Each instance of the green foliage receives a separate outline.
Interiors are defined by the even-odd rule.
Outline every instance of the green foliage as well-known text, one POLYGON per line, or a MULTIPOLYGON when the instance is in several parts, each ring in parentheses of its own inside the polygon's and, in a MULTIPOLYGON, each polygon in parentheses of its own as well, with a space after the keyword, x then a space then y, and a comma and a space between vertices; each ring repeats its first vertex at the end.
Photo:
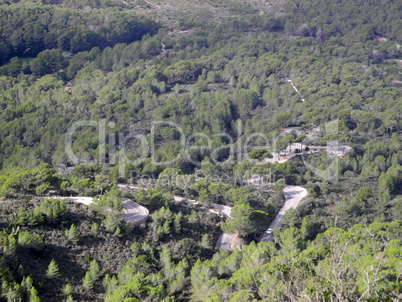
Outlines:
MULTIPOLYGON (((74 289, 81 284, 83 261, 96 258, 82 281, 85 292, 79 289, 73 294, 77 300, 136 301, 254 301, 318 300, 371 301, 398 300, 400 292, 400 223, 388 223, 402 215, 400 197, 402 156, 400 106, 401 100, 399 67, 401 32, 399 3, 395 1, 273 1, 269 6, 260 1, 171 1, 171 10, 159 1, 16 1, 0 1, 0 75, 0 195, 6 199, 24 197, 24 201, 5 201, 0 223, 4 229, 1 234, 0 272, 3 300, 38 300, 36 291, 27 277, 19 285, 16 281, 28 275, 43 274, 43 260, 54 258, 61 265, 60 249, 72 266, 62 266, 70 275, 50 280, 39 278, 40 293, 54 297, 68 281, 74 289), (310 161, 319 169, 329 164, 331 153, 297 155, 285 163, 256 163, 243 161, 246 151, 253 160, 270 157, 265 149, 249 149, 266 144, 256 133, 264 134, 271 144, 269 152, 291 152, 293 142, 322 144, 334 139, 355 149, 330 167, 339 171, 339 180, 330 184, 307 170, 303 162, 310 161), (246 244, 258 238, 282 206, 284 182, 275 182, 273 193, 266 187, 238 187, 254 174, 272 179, 284 178, 288 184, 303 185, 309 190, 309 196, 294 210, 286 211, 281 230, 274 229, 274 243, 246 244), (111 184, 135 179, 136 175, 158 177, 159 186, 135 193, 135 200, 150 209, 152 219, 140 226, 126 226, 121 219, 121 196, 111 184), (233 206, 232 215, 222 225, 223 230, 241 235, 243 250, 212 255, 212 248, 219 235, 218 216, 206 212, 212 202, 233 206), (28 199, 31 195, 60 194, 93 196, 105 192, 89 208, 47 199, 36 209, 28 199), (66 132, 78 121, 96 121, 106 121, 106 142, 100 140, 101 126, 82 126, 73 135, 72 150, 82 164, 74 163, 65 151, 66 132), (151 121, 175 122, 187 138, 196 133, 184 147, 181 143, 182 133, 174 127, 155 127, 155 139, 151 141, 151 121), (185 202, 176 202, 164 189, 204 203, 196 209, 185 202), (66 235, 73 243, 77 238, 76 224, 85 235, 65 254, 61 246, 66 235), (330 227, 333 221, 344 228, 362 220, 368 227, 358 225, 344 231, 330 227), (281 132, 280 128, 298 125, 303 134, 281 132), (134 130, 146 138, 143 142, 127 137, 134 130), (153 162, 144 141, 154 143, 153 162), (159 25, 144 16, 157 13, 159 25), (105 271, 103 290, 96 284, 105 271), (321 128, 320 137, 308 132, 321 128), (45 254, 34 251, 43 249, 42 237, 46 245, 45 254), (159 165, 154 162, 172 161, 169 165, 159 165), (250 146, 241 148, 246 139, 250 146), (45 220, 53 225, 40 225, 45 220)), ((71 292, 66 291, 66 300, 72 301, 71 292)))
POLYGON ((197 224, 199 222, 199 218, 197 212, 193 210, 191 213, 191 215, 189 215, 188 220, 189 223, 192 224, 197 224))
POLYGON ((174 233, 179 234, 181 231, 181 224, 182 214, 180 211, 175 217, 173 223, 173 227, 174 233))
POLYGON ((273 187, 273 188, 275 191, 282 192, 285 186, 285 184, 284 179, 280 179, 276 181, 273 187))
POLYGON ((96 236, 97 235, 99 234, 99 226, 95 221, 91 226, 91 233, 96 236))
POLYGON ((182 172, 180 169, 166 168, 166 169, 162 171, 159 175, 158 180, 158 184, 161 186, 170 190, 174 187, 179 183, 178 178, 178 176, 182 174, 182 172))
POLYGON ((64 201, 56 199, 50 198, 51 199, 46 199, 40 204, 39 209, 40 212, 45 215, 46 219, 48 223, 55 223, 61 220, 66 213, 67 209, 64 201))
POLYGON ((73 223, 69 229, 65 231, 66 238, 67 236, 68 241, 74 244, 76 244, 79 240, 80 233, 76 226, 73 223))
POLYGON ((321 191, 323 194, 327 194, 329 190, 329 184, 327 180, 323 180, 320 186, 321 191))
POLYGON ((34 75, 42 76, 48 74, 54 73, 60 70, 62 66, 63 58, 60 50, 54 49, 46 50, 39 53, 35 59, 30 62, 30 69, 34 75))
POLYGON ((248 205, 243 203, 239 203, 232 208, 231 215, 232 219, 228 219, 222 223, 222 228, 225 232, 233 234, 233 233, 238 232, 242 236, 246 236, 254 231, 254 226, 251 222, 251 214, 254 210, 248 205))
POLYGON ((30 56, 35 55, 42 50, 46 48, 50 49, 55 47, 73 52, 88 50, 96 45, 101 47, 112 46, 117 43, 131 42, 140 39, 145 33, 153 33, 156 27, 154 22, 146 18, 137 16, 133 12, 102 9, 94 9, 86 12, 82 10, 71 8, 67 9, 57 6, 45 6, 38 3, 25 3, 21 5, 4 5, 0 19, 2 20, 1 25, 7 38, 3 40, 4 45, 3 48, 10 48, 12 49, 8 54, 2 53, 2 57, 6 58, 13 55, 26 55, 30 56), (13 24, 20 24, 17 28, 13 24), (112 30, 112 24, 116 25, 112 30), (65 24, 69 24, 68 28, 65 24))
POLYGON ((42 237, 38 234, 33 235, 26 231, 23 231, 18 233, 18 246, 22 248, 37 250, 41 250, 43 247, 43 241, 42 237))
POLYGON ((100 191, 101 196, 102 194, 104 189, 106 189, 110 186, 109 177, 102 175, 96 175, 94 184, 95 188, 99 189, 100 191))
POLYGON ((19 208, 18 212, 16 214, 16 224, 19 225, 29 225, 31 226, 39 224, 44 221, 43 220, 43 216, 39 208, 39 206, 32 211, 28 211, 23 208, 19 208))
POLYGON ((100 268, 98 263, 95 258, 90 263, 90 267, 89 272, 92 279, 95 283, 100 277, 100 268))
POLYGON ((46 276, 49 278, 55 278, 59 276, 59 268, 56 262, 55 262, 53 258, 51 262, 50 262, 46 271, 46 276))
POLYGON ((93 289, 94 281, 92 277, 90 272, 87 272, 82 280, 82 285, 85 290, 89 291, 93 289))
POLYGON ((277 239, 280 246, 278 251, 272 242, 252 244, 240 251, 236 251, 231 254, 221 253, 216 255, 210 260, 202 262, 197 260, 191 271, 192 291, 196 301, 205 301, 212 298, 223 299, 223 295, 228 295, 232 297, 255 297, 259 300, 284 299, 290 295, 300 298, 305 296, 311 299, 315 297, 338 299, 341 295, 343 299, 354 300, 361 298, 366 300, 375 299, 395 299, 398 295, 399 281, 395 277, 398 273, 400 241, 400 220, 388 224, 374 223, 369 226, 357 225, 347 231, 331 228, 319 236, 313 241, 304 246, 302 238, 298 229, 292 228, 280 233, 277 239), (383 242, 383 236, 387 237, 387 242, 383 242), (342 295, 338 290, 343 287, 342 295), (250 281, 256 285, 250 287, 250 281), (371 288, 369 284, 376 284, 371 288), (226 287, 229 281, 230 287, 226 287), (246 290, 250 295, 246 295, 246 290))
POLYGON ((165 195, 161 192, 158 190, 151 188, 147 190, 140 189, 135 195, 135 200, 140 204, 145 206, 151 210, 159 208, 167 204, 167 199, 165 195))
POLYGON ((202 248, 207 249, 211 249, 213 246, 211 242, 211 238, 210 238, 209 234, 204 234, 201 240, 200 245, 202 248))
POLYGON ((50 185, 48 184, 44 184, 39 186, 37 186, 35 191, 38 196, 40 196, 47 191, 50 187, 50 185))
POLYGON ((254 149, 248 153, 248 156, 252 159, 256 159, 261 160, 265 158, 271 158, 273 157, 271 153, 264 149, 254 149))
POLYGON ((10 257, 14 257, 16 256, 17 246, 17 242, 13 235, 14 234, 11 234, 7 235, 6 233, 2 232, 2 250, 4 255, 10 257))
POLYGON ((99 198, 95 198, 93 203, 90 204, 90 208, 94 209, 97 212, 103 215, 103 216, 107 216, 111 212, 115 212, 116 216, 118 212, 122 211, 123 208, 121 204, 121 192, 115 187, 113 187, 104 193, 106 194, 104 195, 99 198))
POLYGON ((31 287, 28 293, 29 301, 30 302, 40 302, 40 299, 38 295, 38 291, 34 288, 36 287, 31 287))
POLYGON ((112 233, 116 232, 116 231, 118 227, 118 223, 116 215, 112 214, 108 214, 110 215, 107 215, 103 222, 103 224, 105 228, 107 231, 112 233))
POLYGON ((5 196, 9 197, 14 195, 17 193, 35 193, 41 195, 51 187, 57 185, 58 179, 55 173, 55 169, 48 164, 41 164, 36 167, 32 169, 20 169, 16 168, 5 171, 0 177, 0 196, 5 196))
POLYGON ((71 295, 73 291, 71 285, 67 283, 64 287, 62 291, 63 292, 63 296, 64 295, 67 297, 71 295))
POLYGON ((402 217, 402 198, 397 201, 393 210, 394 215, 396 219, 399 219, 397 218, 402 217))

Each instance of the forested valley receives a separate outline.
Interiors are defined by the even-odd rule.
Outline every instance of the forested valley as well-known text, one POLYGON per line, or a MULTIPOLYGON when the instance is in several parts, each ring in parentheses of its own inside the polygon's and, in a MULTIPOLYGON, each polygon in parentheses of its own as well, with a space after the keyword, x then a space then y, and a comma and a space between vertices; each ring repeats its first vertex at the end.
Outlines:
POLYGON ((212 301, 216 302, 287 301, 402 301, 402 4, 401 0, 271 0, 148 0, 0 0, 0 301, 212 301))

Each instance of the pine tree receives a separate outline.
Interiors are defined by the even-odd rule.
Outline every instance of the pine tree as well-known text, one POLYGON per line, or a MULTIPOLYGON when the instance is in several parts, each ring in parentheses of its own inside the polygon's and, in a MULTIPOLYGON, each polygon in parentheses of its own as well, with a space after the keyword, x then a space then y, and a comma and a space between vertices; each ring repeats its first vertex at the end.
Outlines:
POLYGON ((103 279, 102 281, 102 285, 105 291, 107 289, 109 282, 111 278, 109 274, 107 273, 103 279))
POLYGON ((5 298, 6 296, 7 301, 22 301, 22 297, 21 286, 18 284, 13 285, 15 286, 11 286, 7 287, 7 291, 4 294, 5 298))
POLYGON ((189 223, 194 224, 198 223, 199 221, 199 217, 196 211, 193 210, 189 216, 188 219, 189 223))
POLYGON ((97 263, 96 259, 93 259, 90 263, 90 269, 89 271, 92 278, 94 282, 99 279, 100 275, 100 270, 98 262, 97 263))
POLYGON ((202 248, 207 249, 211 249, 212 247, 211 240, 209 234, 205 233, 207 234, 204 234, 201 240, 200 245, 202 248))
POLYGON ((16 249, 17 247, 16 240, 12 234, 3 237, 3 251, 4 255, 12 257, 16 255, 16 249))
POLYGON ((134 256, 136 256, 140 253, 141 249, 141 247, 139 243, 137 242, 135 242, 131 244, 130 249, 134 256))
POLYGON ((114 218, 114 215, 110 214, 104 219, 104 223, 103 221, 106 230, 110 232, 115 232, 117 228, 116 222, 114 218))
POLYGON ((36 287, 32 287, 29 291, 28 295, 29 297, 29 302, 40 302, 40 299, 38 295, 38 291, 34 288, 36 287))
POLYGON ((93 279, 89 270, 85 275, 83 279, 83 283, 82 284, 83 288, 87 290, 91 290, 93 287, 94 280, 93 279))
POLYGON ((46 216, 47 220, 49 223, 53 223, 59 220, 67 211, 67 209, 64 201, 63 200, 51 199, 47 199, 41 203, 39 207, 40 212, 41 212, 46 216))
POLYGON ((320 187, 321 191, 323 194, 327 194, 329 190, 329 185, 328 181, 324 180, 323 180, 320 187))
POLYGON ((166 220, 163 226, 163 232, 165 235, 170 234, 170 224, 168 220, 166 220))
POLYGON ((67 229, 65 232, 65 234, 66 236, 69 241, 75 244, 79 241, 79 237, 80 233, 76 226, 73 223, 68 231, 67 229))
POLYGON ((33 286, 33 281, 31 276, 26 276, 28 277, 23 277, 23 279, 21 283, 21 285, 25 292, 28 292, 33 286))
POLYGON ((64 296, 65 295, 67 297, 71 295, 72 293, 72 289, 71 285, 67 283, 63 289, 62 291, 64 296))
POLYGON ((19 232, 18 237, 18 244, 20 247, 34 249, 40 250, 43 246, 43 241, 40 235, 38 234, 33 235, 26 231, 21 231, 23 232, 19 232))
POLYGON ((52 278, 57 277, 59 274, 59 268, 56 262, 52 259, 47 269, 46 274, 47 277, 52 278))
POLYGON ((171 265, 171 252, 168 246, 165 244, 164 246, 163 244, 162 251, 160 253, 160 262, 165 269, 171 265))
POLYGON ((36 225, 37 225, 43 222, 43 216, 42 212, 41 212, 39 207, 37 208, 35 208, 32 212, 28 212, 27 223, 27 224, 31 226, 36 225))
POLYGON ((94 222, 91 227, 91 233, 96 236, 99 234, 99 225, 95 222, 94 222))
POLYGON ((69 295, 66 299, 65 301, 68 302, 74 302, 74 299, 73 301, 72 295, 69 295))
POLYGON ((180 211, 176 216, 173 223, 174 227, 174 231, 177 235, 178 234, 181 232, 181 221, 182 215, 180 211))

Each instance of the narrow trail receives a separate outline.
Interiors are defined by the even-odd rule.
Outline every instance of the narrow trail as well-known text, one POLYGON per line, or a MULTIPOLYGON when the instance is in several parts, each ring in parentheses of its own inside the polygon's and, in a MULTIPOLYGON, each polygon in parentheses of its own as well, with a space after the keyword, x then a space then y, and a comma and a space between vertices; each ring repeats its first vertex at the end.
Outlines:
POLYGON ((302 102, 305 102, 305 100, 302 96, 299 91, 294 84, 290 78, 287 78, 287 80, 291 85, 295 91, 300 97, 302 102))
MULTIPOLYGON (((166 45, 162 42, 161 43, 161 53, 156 57, 158 58, 162 57, 161 56, 166 54, 166 47, 165 49, 166 45)), ((152 132, 152 129, 151 130, 152 132)))

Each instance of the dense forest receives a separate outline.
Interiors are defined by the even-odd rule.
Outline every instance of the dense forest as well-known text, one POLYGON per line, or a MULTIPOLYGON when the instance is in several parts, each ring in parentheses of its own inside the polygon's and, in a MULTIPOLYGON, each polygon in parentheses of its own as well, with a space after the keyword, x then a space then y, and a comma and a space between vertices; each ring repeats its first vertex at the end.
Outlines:
POLYGON ((400 301, 402 297, 402 36, 401 1, 291 0, 260 1, 254 0, 126 0, 34 0, 0 0, 0 301, 400 301), (280 214, 287 201, 285 186, 303 186, 309 194, 283 214, 282 227, 272 229, 272 240, 260 240, 268 227, 280 214), (149 210, 149 219, 139 224, 124 220, 124 201, 134 201, 149 210), (335 141, 351 150, 336 157, 323 147, 335 141), (222 234, 234 234, 230 249, 216 248, 222 234), (232 207, 229 219, 212 208, 216 205, 232 207), (94 197, 88 206, 64 197, 94 197), (269 179, 257 185, 249 179, 269 179))

